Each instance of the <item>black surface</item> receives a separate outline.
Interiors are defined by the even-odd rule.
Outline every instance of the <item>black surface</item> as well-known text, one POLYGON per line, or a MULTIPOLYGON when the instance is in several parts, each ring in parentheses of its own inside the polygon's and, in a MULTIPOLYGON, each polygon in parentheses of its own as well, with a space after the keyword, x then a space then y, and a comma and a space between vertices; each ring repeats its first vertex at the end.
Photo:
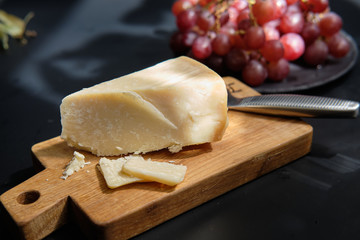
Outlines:
MULTIPOLYGON (((14 0, 0 2, 0 8, 19 16, 25 16, 28 11, 35 11, 35 18, 29 23, 29 28, 37 31, 39 35, 24 46, 15 41, 11 41, 9 51, 0 51, 0 107, 1 111, 0 178, 0 193, 4 192, 36 174, 32 166, 30 149, 33 144, 59 135, 61 130, 59 110, 60 101, 67 94, 102 81, 126 74, 154 64, 173 56, 168 46, 169 37, 175 29, 174 19, 170 11, 172 1, 137 1, 114 0, 100 1, 93 0, 85 1, 29 1, 14 0)), ((360 137, 359 118, 355 119, 306 119, 314 128, 314 137, 311 153, 305 157, 189 211, 134 238, 137 239, 325 239, 360 239, 360 137)), ((308 94, 360 100, 360 62, 358 61, 353 69, 339 79, 324 86, 303 92, 308 94)), ((347 0, 339 1, 331 0, 331 7, 344 18, 344 30, 353 37, 358 46, 360 39, 360 29, 358 25, 360 10, 360 3, 356 0, 347 0)), ((70 223, 44 239, 83 239, 84 235, 76 229, 76 223, 70 223)), ((9 239, 11 230, 0 225, 0 239, 9 239)), ((0 215, 6 214, 2 208, 0 215)))

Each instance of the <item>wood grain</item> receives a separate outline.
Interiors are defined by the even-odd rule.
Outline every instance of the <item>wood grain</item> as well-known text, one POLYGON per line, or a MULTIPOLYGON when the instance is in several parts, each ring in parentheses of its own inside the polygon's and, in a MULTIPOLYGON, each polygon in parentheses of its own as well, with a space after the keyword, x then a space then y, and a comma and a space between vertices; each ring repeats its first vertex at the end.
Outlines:
MULTIPOLYGON (((156 183, 135 183, 115 189, 109 189, 96 166, 100 158, 89 153, 81 151, 90 163, 78 172, 72 175, 66 180, 60 179, 63 169, 72 157, 74 149, 68 147, 64 141, 58 137, 33 145, 32 151, 37 160, 45 169, 26 181, 1 195, 1 202, 15 223, 22 237, 26 239, 41 239, 65 223, 74 219, 90 239, 126 239, 136 235, 243 184, 257 178, 306 154, 310 151, 312 138, 312 127, 299 119, 291 118, 280 118, 233 111, 229 111, 229 125, 222 140, 218 142, 189 147, 176 154, 172 154, 165 150, 147 154, 143 157, 158 161, 173 161, 177 164, 185 164, 188 168, 184 181, 175 187, 171 187, 156 183)), ((226 77, 225 80, 229 90, 240 96, 247 96, 258 95, 256 91, 244 85, 234 78, 226 77)))

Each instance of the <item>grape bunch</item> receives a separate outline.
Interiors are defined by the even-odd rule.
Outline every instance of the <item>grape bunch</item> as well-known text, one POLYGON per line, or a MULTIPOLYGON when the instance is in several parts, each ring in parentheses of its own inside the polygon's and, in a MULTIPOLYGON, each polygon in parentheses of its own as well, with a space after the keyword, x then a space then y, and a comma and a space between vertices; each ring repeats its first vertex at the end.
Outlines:
POLYGON ((220 74, 240 75, 243 81, 252 86, 258 86, 267 81, 279 82, 286 78, 290 71, 289 62, 296 61, 301 61, 312 67, 322 66, 329 57, 340 58, 346 56, 350 49, 350 43, 341 31, 343 22, 341 17, 330 9, 328 0, 176 0, 172 6, 172 12, 175 17, 178 30, 173 34, 170 40, 170 45, 175 55, 187 55, 207 65, 220 74))

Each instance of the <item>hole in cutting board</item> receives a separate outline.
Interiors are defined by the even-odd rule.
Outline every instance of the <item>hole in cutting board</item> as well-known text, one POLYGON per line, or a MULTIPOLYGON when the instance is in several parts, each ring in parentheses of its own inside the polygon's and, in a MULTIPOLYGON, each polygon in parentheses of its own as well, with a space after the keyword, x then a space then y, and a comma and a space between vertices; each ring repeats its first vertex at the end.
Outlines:
POLYGON ((29 204, 36 202, 39 198, 40 196, 40 192, 35 190, 30 190, 32 191, 27 191, 20 194, 17 198, 17 202, 20 204, 26 205, 29 204))

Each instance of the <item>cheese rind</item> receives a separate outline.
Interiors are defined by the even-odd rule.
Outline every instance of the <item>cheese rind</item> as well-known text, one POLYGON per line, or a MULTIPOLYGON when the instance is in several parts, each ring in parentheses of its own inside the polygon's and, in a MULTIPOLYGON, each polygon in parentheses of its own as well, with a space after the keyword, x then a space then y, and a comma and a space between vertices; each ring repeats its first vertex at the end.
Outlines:
POLYGON ((187 170, 187 167, 183 165, 177 165, 165 162, 158 162, 149 160, 145 160, 141 157, 139 158, 129 157, 125 163, 122 168, 122 171, 126 173, 134 176, 140 178, 150 181, 155 181, 161 183, 163 183, 167 185, 172 186, 176 185, 183 181, 185 174, 187 170))
POLYGON ((206 143, 221 140, 228 123, 227 114, 227 93, 225 84, 221 77, 204 65, 187 57, 179 57, 158 64, 154 66, 74 93, 64 98, 60 107, 62 128, 61 136, 70 146, 89 151, 99 156, 108 156, 132 153, 143 153, 168 148, 173 152, 179 151, 183 146, 206 143))

